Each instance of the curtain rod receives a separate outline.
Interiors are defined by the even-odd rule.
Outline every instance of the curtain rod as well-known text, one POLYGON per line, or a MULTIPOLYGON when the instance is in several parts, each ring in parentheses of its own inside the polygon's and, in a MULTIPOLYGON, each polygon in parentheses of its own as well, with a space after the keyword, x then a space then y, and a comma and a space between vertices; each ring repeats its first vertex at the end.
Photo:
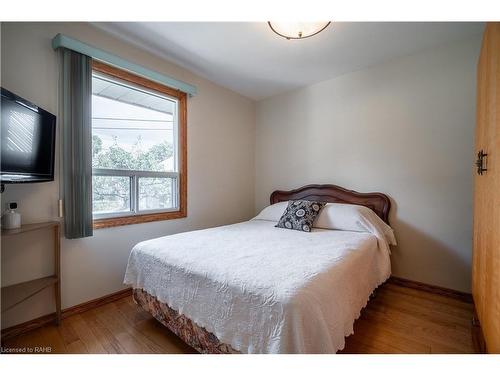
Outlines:
POLYGON ((137 64, 128 61, 117 56, 72 38, 59 33, 52 40, 52 45, 53 49, 66 48, 86 55, 103 62, 126 70, 132 72, 141 76, 179 90, 193 96, 197 93, 197 87, 149 69, 137 64))

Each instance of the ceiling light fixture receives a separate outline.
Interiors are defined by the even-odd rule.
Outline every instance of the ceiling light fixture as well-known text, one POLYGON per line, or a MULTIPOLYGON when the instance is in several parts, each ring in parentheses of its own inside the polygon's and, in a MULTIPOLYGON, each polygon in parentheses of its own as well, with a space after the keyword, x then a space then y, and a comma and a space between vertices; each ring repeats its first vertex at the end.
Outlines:
POLYGON ((287 39, 302 39, 310 37, 315 35, 319 33, 329 26, 331 22, 268 22, 269 27, 278 35, 287 39))

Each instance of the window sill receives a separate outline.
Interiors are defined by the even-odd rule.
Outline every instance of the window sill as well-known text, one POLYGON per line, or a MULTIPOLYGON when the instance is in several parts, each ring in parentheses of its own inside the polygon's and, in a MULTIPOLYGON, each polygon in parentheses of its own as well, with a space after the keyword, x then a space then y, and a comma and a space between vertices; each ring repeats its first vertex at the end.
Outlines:
POLYGON ((117 217, 112 218, 94 219, 93 229, 100 229, 128 225, 144 223, 157 221, 170 220, 182 218, 187 217, 186 211, 181 209, 182 210, 177 211, 136 215, 117 217))

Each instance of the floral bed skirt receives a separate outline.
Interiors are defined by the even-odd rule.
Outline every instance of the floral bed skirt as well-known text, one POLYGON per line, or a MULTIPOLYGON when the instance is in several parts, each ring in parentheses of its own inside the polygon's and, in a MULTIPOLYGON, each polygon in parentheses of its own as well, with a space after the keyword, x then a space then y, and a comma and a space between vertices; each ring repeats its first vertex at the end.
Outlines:
POLYGON ((207 354, 236 354, 240 352, 232 348, 230 345, 220 342, 214 334, 199 326, 188 318, 169 307, 168 305, 157 300, 157 299, 141 289, 133 289, 133 298, 135 303, 153 315, 153 317, 169 329, 185 342, 199 352, 207 354))

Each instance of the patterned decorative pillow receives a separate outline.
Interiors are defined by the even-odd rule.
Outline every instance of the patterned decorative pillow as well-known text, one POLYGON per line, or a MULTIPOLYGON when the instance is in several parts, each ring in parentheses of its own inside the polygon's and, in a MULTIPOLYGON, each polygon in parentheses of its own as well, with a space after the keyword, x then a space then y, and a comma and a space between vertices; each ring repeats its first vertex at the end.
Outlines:
POLYGON ((313 226, 314 221, 326 203, 322 202, 302 200, 291 200, 288 204, 276 227, 281 228, 310 232, 313 226))

